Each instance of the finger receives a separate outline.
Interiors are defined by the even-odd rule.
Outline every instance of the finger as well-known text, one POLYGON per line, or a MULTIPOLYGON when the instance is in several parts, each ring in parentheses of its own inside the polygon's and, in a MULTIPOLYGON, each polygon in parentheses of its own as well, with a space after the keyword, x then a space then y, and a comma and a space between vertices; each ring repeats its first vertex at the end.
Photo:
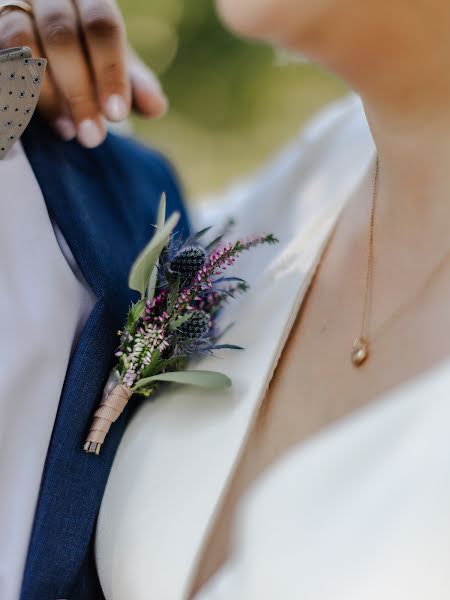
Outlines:
MULTIPOLYGON (((62 139, 66 141, 73 140, 76 136, 76 129, 67 107, 64 103, 62 96, 57 89, 52 76, 51 67, 47 66, 45 77, 42 83, 38 106, 38 110, 43 117, 55 130, 62 139)), ((43 56, 43 53, 38 44, 36 44, 36 50, 33 50, 33 56, 43 56)))
MULTIPOLYGON (((4 12, 0 15, 0 48, 9 48, 13 47, 26 46, 30 48, 34 57, 43 57, 43 52, 38 40, 31 16, 26 12, 19 10, 12 9, 4 12)), ((39 110, 47 120, 57 122, 61 121, 57 129, 64 139, 70 139, 75 136, 74 127, 68 122, 62 121, 64 110, 61 97, 60 98, 52 79, 48 68, 42 84, 40 94, 38 106, 39 110)))
POLYGON ((73 140, 77 135, 77 131, 68 107, 64 102, 53 81, 48 65, 45 80, 41 89, 41 94, 38 105, 38 109, 40 113, 54 129, 59 136, 65 141, 73 140))
POLYGON ((32 49, 36 47, 36 39, 33 27, 31 16, 27 13, 21 10, 10 8, 12 9, 4 10, 0 13, 0 45, 1 49, 5 49, 22 46, 27 46, 32 49))
POLYGON ((114 0, 76 0, 80 24, 83 32, 96 86, 99 103, 105 116, 112 121, 120 121, 125 119, 129 114, 131 102, 131 90, 127 72, 126 39, 125 27, 120 13, 114 0))
MULTIPOLYGON (((46 121, 53 127, 56 132, 65 142, 74 139, 77 133, 69 110, 57 88, 54 82, 52 74, 51 66, 47 65, 46 73, 41 86, 41 90, 38 105, 39 112, 46 121)), ((32 55, 38 57, 45 55, 40 45, 39 41, 36 41, 35 46, 32 46, 32 55)))
POLYGON ((164 115, 168 108, 168 101, 162 89, 158 79, 154 74, 137 56, 131 49, 129 52, 129 76, 131 80, 133 108, 142 115, 155 118, 164 115))
POLYGON ((54 82, 69 110, 77 131, 77 135, 80 143, 89 148, 97 146, 104 140, 106 133, 99 112, 95 89, 88 64, 79 34, 76 9, 70 0, 34 0, 33 6, 37 30, 46 56, 51 66, 54 82))

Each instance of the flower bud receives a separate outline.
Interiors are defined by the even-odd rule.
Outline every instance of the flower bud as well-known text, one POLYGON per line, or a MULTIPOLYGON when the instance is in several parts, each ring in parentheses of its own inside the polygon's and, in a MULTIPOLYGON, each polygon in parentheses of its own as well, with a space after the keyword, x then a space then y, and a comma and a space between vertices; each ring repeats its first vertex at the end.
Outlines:
POLYGON ((196 311, 191 314, 191 317, 178 328, 178 332, 181 337, 193 340, 201 339, 207 335, 211 327, 211 318, 205 311, 196 311))
POLYGON ((179 251, 171 262, 170 265, 170 270, 180 275, 182 279, 192 279, 205 264, 207 259, 207 252, 202 246, 186 246, 179 251))

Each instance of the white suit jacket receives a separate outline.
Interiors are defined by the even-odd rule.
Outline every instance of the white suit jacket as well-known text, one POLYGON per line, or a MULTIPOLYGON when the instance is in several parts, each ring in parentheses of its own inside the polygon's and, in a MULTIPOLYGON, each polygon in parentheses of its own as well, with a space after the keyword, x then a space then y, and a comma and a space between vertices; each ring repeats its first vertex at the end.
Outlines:
MULTIPOLYGON (((204 359, 200 367, 223 370, 233 379, 233 389, 215 394, 181 387, 168 390, 156 402, 144 404, 135 415, 121 443, 106 490, 97 528, 96 556, 101 581, 107 600, 184 600, 188 592, 207 537, 301 303, 340 212, 374 159, 374 149, 359 99, 353 96, 327 109, 287 150, 253 179, 232 189, 219 204, 203 212, 202 219, 217 224, 227 212, 238 218, 238 233, 270 231, 282 240, 280 246, 243 256, 238 268, 253 283, 250 293, 230 310, 229 318, 235 322, 227 337, 247 350, 204 359)), ((232 559, 199 596, 198 600, 392 600, 450 599, 450 366, 444 365, 405 385, 290 452, 263 476, 242 500, 235 526, 232 559)))

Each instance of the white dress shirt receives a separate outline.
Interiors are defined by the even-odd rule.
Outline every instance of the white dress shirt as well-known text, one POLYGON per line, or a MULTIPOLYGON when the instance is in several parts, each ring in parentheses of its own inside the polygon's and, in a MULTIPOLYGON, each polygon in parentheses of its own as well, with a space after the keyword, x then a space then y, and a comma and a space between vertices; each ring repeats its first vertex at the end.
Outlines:
POLYGON ((21 145, 17 142, 0 166, 0 456, 0 600, 15 600, 19 597, 22 578, 43 469, 69 359, 78 335, 94 304, 94 296, 81 276, 73 258, 60 232, 53 228, 42 193, 21 145))

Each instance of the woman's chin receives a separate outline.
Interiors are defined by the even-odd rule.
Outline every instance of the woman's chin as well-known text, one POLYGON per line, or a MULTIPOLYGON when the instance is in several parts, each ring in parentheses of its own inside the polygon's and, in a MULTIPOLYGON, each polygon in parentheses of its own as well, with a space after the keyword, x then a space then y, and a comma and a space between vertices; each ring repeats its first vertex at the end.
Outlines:
POLYGON ((306 1, 292 0, 215 0, 218 13, 225 25, 236 33, 244 37, 254 38, 262 40, 291 51, 304 51, 303 44, 308 42, 309 38, 314 35, 324 19, 324 6, 328 6, 328 0, 310 0, 306 1))
POLYGON ((221 18, 225 25, 235 32, 243 36, 249 37, 264 38, 272 37, 273 31, 274 16, 276 19, 276 2, 272 0, 216 0, 217 9, 221 18))

